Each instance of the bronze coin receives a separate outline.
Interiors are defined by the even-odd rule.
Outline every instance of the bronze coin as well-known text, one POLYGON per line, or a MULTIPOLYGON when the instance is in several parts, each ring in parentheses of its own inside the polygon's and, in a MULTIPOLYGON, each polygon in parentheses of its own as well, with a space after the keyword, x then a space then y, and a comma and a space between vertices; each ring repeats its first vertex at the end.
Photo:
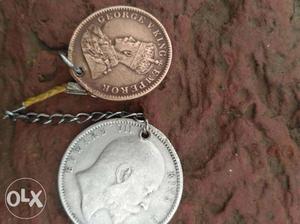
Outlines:
POLYGON ((68 54, 68 58, 77 66, 82 68, 84 72, 82 76, 78 76, 72 69, 71 73, 77 82, 93 95, 110 100, 127 100, 136 98, 145 95, 159 85, 164 78, 170 66, 172 55, 172 49, 170 40, 166 31, 162 24, 154 17, 143 10, 134 7, 122 6, 116 6, 99 10, 88 17, 78 26, 73 35, 70 42, 68 54))

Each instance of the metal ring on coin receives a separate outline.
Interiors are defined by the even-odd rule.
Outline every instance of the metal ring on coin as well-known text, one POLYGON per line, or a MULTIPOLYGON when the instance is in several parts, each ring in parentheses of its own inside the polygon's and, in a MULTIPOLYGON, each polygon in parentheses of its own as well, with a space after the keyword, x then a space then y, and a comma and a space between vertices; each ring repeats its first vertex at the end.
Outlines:
POLYGON ((67 58, 63 52, 59 52, 59 55, 63 61, 69 68, 73 70, 78 77, 82 76, 83 74, 84 76, 84 72, 82 68, 75 65, 67 58))
POLYGON ((140 136, 144 139, 146 139, 150 137, 151 133, 149 130, 149 123, 148 119, 145 118, 143 122, 144 123, 144 127, 142 131, 140 132, 140 136))

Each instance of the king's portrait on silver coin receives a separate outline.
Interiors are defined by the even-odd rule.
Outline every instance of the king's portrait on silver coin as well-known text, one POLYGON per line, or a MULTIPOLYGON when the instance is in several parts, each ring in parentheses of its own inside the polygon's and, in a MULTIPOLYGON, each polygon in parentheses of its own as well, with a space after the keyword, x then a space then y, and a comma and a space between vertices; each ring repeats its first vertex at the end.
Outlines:
POLYGON ((143 138, 141 133, 144 129, 144 124, 138 121, 120 118, 98 122, 80 133, 69 146, 63 158, 60 166, 58 184, 61 201, 66 211, 73 223, 78 224, 167 224, 175 213, 181 199, 183 184, 183 176, 180 161, 173 147, 167 138, 157 129, 149 124, 149 138, 143 138))
POLYGON ((81 210, 85 219, 86 223, 107 223, 120 224, 131 215, 137 214, 144 210, 148 209, 152 194, 157 191, 162 182, 165 172, 163 159, 157 148, 151 142, 133 137, 124 137, 113 141, 106 146, 103 151, 92 166, 76 174, 80 189, 81 197, 81 210))

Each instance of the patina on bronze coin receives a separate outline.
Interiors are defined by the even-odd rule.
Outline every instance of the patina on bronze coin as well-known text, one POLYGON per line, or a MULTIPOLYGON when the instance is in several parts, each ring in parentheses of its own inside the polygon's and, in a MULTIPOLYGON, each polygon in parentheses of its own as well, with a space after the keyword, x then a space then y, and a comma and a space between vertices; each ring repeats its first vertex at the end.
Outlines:
POLYGON ((93 223, 110 224, 167 224, 174 214, 180 202, 183 186, 183 176, 180 161, 173 147, 167 138, 155 127, 149 125, 149 137, 143 139, 141 132, 145 125, 133 119, 121 119, 113 119, 99 122, 89 127, 78 135, 69 146, 62 160, 59 171, 59 178, 58 182, 61 201, 67 213, 73 222, 77 224, 89 224, 93 223))
POLYGON ((136 98, 144 95, 154 89, 164 78, 171 64, 172 52, 171 42, 165 29, 161 23, 154 17, 143 10, 134 7, 124 6, 116 6, 99 10, 88 17, 79 25, 73 34, 69 45, 68 56, 69 60, 75 65, 83 69, 83 75, 79 76, 72 70, 70 71, 75 80, 89 92, 98 97, 110 100, 127 100, 136 98))

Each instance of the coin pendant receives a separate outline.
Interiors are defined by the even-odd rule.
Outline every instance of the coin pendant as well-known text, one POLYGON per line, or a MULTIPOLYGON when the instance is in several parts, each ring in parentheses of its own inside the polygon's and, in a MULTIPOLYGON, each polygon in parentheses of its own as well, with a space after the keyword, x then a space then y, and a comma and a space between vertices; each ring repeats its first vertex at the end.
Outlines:
POLYGON ((143 10, 134 7, 124 6, 117 6, 99 10, 88 17, 78 26, 73 35, 70 42, 68 53, 69 60, 77 66, 82 68, 84 72, 82 76, 76 75, 73 70, 70 70, 71 74, 77 82, 93 95, 110 100, 127 100, 136 98, 145 95, 156 87, 164 78, 170 66, 172 55, 172 49, 170 40, 166 31, 162 24, 154 17, 143 10))
POLYGON ((94 124, 79 134, 69 146, 61 162, 58 181, 60 197, 63 205, 71 220, 76 224, 93 224, 97 223, 108 224, 165 224, 169 222, 178 207, 181 198, 183 187, 183 174, 179 159, 173 147, 164 134, 154 127, 149 125, 150 136, 146 139, 142 137, 143 124, 137 121, 129 119, 111 119, 94 124))

